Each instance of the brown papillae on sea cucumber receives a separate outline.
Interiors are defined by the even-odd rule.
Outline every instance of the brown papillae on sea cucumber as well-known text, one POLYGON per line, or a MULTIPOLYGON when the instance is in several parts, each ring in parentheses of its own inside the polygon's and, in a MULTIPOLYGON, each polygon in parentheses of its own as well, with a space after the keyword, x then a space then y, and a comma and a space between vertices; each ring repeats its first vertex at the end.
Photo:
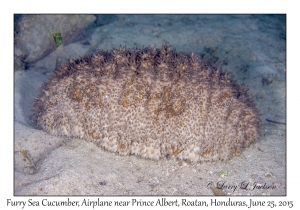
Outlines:
POLYGON ((67 64, 58 70, 55 76, 43 85, 39 96, 34 105, 34 122, 38 127, 53 135, 76 137, 92 140, 102 147, 110 151, 125 155, 133 154, 152 159, 168 156, 173 156, 179 159, 188 160, 192 162, 226 160, 239 153, 258 138, 260 134, 260 122, 259 115, 254 103, 248 97, 247 88, 236 84, 229 73, 225 73, 214 67, 207 65, 195 54, 188 55, 183 53, 177 53, 168 46, 164 46, 160 49, 153 48, 133 49, 126 49, 122 47, 108 52, 101 51, 77 60, 69 60, 67 64))

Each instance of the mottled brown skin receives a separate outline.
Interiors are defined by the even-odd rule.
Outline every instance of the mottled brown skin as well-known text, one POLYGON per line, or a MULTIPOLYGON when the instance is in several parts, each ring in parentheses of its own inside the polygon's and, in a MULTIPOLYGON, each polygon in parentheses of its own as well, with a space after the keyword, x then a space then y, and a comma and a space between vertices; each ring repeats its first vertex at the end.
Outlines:
POLYGON ((156 159, 168 155, 194 162, 207 161, 226 160, 239 153, 260 136, 260 120, 254 104, 249 98, 245 87, 235 84, 228 73, 223 73, 217 69, 206 65, 195 54, 189 55, 174 52, 169 46, 164 46, 160 49, 150 48, 128 50, 124 48, 116 49, 109 52, 99 52, 74 61, 70 60, 52 79, 43 85, 41 93, 35 104, 34 120, 37 126, 50 134, 77 137, 93 140, 105 149, 125 155, 134 154, 147 158, 156 159))

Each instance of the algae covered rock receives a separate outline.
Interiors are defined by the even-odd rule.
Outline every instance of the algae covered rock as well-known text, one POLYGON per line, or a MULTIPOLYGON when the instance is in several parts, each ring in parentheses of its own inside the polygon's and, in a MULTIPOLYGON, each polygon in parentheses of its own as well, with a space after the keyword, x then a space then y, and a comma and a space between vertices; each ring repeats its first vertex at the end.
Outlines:
POLYGON ((20 60, 25 63, 29 63, 34 62, 43 57, 47 55, 55 49, 55 44, 53 40, 53 34, 57 33, 61 33, 65 44, 73 42, 78 39, 84 36, 84 31, 89 25, 95 21, 96 17, 93 15, 23 15, 16 19, 15 30, 15 53, 16 67, 22 66, 20 64, 20 60))

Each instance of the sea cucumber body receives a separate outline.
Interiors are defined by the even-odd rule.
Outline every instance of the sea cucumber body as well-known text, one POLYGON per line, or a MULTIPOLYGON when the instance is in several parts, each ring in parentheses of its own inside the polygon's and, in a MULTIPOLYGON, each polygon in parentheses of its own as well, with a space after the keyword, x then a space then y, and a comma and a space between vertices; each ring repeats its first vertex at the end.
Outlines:
POLYGON ((126 50, 124 47, 109 53, 101 52, 74 61, 70 61, 48 82, 43 85, 43 90, 35 104, 35 111, 34 118, 38 127, 53 135, 63 135, 93 140, 99 145, 110 151, 119 153, 123 155, 135 154, 146 158, 155 159, 168 155, 194 162, 218 160, 226 160, 239 153, 259 136, 259 118, 256 108, 247 95, 246 87, 235 84, 229 74, 223 73, 216 69, 205 65, 194 53, 190 56, 172 51, 169 47, 165 46, 158 50, 151 48, 126 50))

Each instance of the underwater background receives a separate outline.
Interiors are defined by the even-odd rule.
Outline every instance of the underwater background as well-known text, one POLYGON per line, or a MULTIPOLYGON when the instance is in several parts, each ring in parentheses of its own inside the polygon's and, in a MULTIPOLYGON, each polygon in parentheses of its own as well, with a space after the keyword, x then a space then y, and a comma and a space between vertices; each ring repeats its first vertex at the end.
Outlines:
POLYGON ((15 195, 211 195, 215 194, 228 195, 286 195, 286 15, 136 15, 90 15, 14 15, 14 127, 15 131, 14 142, 14 175, 15 195), (227 72, 231 72, 238 84, 246 84, 249 89, 249 94, 255 103, 261 115, 262 127, 262 134, 258 141, 245 150, 242 154, 226 162, 192 164, 188 162, 167 158, 157 161, 147 160, 134 156, 122 156, 105 151, 91 142, 82 140, 51 136, 42 131, 35 129, 31 122, 32 106, 42 84, 52 76, 56 67, 64 64, 67 59, 75 59, 100 50, 108 51, 121 46, 128 48, 155 47, 159 48, 163 45, 169 45, 178 52, 199 54, 203 60, 227 72), (249 183, 249 186, 266 186, 252 190, 240 188, 242 183, 249 183), (60 39, 54 41, 53 34, 60 34, 60 39))

